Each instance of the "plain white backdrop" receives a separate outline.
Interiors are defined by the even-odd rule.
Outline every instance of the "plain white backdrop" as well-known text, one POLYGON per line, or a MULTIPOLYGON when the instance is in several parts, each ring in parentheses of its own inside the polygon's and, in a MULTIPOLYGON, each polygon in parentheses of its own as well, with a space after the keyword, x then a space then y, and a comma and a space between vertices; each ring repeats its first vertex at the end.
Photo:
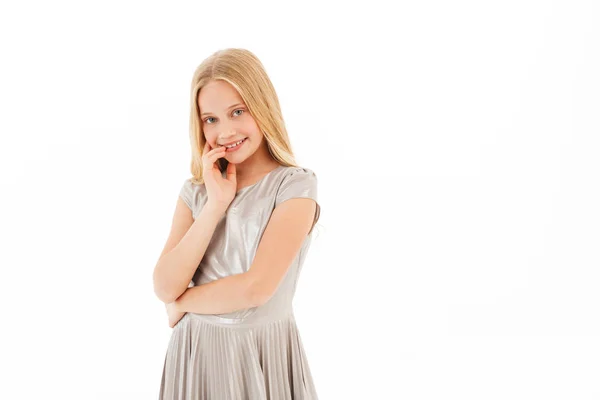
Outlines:
POLYGON ((1 399, 156 399, 170 333, 164 308, 152 291, 152 271, 166 239, 180 186, 189 175, 189 86, 194 67, 216 50, 229 47, 248 48, 260 58, 275 85, 298 162, 317 172, 322 213, 317 235, 303 269, 294 305, 300 332, 321 400, 354 399, 467 400, 600 399, 600 253, 600 160, 600 6, 591 1, 323 2, 4 2, 0 8, 1 61, 0 65, 1 269, 1 399))

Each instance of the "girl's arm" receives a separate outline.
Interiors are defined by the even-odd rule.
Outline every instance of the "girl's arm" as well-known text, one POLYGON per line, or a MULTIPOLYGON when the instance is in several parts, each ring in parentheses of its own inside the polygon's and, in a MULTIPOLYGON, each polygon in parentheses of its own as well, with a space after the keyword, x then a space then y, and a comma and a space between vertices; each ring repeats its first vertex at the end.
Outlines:
POLYGON ((181 319, 186 313, 184 312, 180 312, 175 309, 175 303, 173 302, 171 303, 165 304, 166 312, 167 310, 168 321, 169 327, 173 328, 181 319))
POLYGON ((305 239, 314 224, 316 213, 316 203, 313 199, 297 198, 285 201, 275 208, 261 239, 253 262, 248 271, 189 288, 175 301, 174 309, 180 312, 191 312, 201 314, 216 314, 227 313, 262 305, 271 298, 300 250, 305 239))
POLYGON ((174 310, 182 313, 187 312, 191 312, 201 314, 216 314, 227 313, 257 306, 252 293, 252 282, 248 272, 239 274, 232 275, 210 282, 189 288, 178 298, 174 301, 174 310))
MULTIPOLYGON (((169 326, 172 328, 181 320, 186 313, 187 312, 181 312, 175 309, 175 302, 170 302, 172 303, 165 303, 165 307, 167 312, 168 322, 169 326)), ((189 289, 189 287, 193 287, 195 285, 193 281, 191 281, 188 286, 189 289)))
POLYGON ((188 206, 179 198, 177 204, 169 237, 166 244, 153 272, 154 292, 160 300, 166 304, 173 302, 186 290, 209 244, 218 223, 224 215, 226 208, 207 201, 195 221, 188 206))

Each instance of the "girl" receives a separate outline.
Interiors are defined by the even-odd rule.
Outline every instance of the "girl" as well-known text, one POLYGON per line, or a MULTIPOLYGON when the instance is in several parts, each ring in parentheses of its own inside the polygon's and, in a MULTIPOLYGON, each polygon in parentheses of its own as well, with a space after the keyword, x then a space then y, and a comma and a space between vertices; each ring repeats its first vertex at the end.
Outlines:
POLYGON ((153 273, 154 290, 158 298, 165 303, 170 326, 174 328, 166 353, 159 400, 242 399, 256 400, 318 399, 293 313, 292 302, 301 269, 309 247, 313 229, 321 214, 317 199, 317 178, 313 171, 296 164, 275 91, 259 59, 252 53, 243 49, 227 49, 216 52, 199 65, 192 78, 190 132, 192 153, 191 170, 192 178, 185 180, 179 194, 170 233, 153 273))

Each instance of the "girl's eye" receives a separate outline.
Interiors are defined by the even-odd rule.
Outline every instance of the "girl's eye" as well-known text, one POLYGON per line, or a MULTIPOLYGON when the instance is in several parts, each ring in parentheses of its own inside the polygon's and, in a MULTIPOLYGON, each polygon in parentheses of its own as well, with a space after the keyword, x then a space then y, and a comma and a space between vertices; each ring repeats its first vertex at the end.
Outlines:
MULTIPOLYGON (((204 119, 205 124, 206 123, 210 123, 207 121, 211 119, 214 117, 208 117, 204 119)), ((233 111, 235 113, 237 111, 242 111, 242 112, 245 110, 241 109, 237 109, 233 111)))

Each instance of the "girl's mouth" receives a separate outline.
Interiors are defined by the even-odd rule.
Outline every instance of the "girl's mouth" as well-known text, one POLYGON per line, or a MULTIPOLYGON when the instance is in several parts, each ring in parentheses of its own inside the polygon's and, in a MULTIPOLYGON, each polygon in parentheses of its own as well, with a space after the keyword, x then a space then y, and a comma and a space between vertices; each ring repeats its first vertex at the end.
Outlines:
POLYGON ((232 147, 226 147, 226 153, 233 152, 237 150, 244 144, 247 139, 248 138, 245 138, 237 144, 232 147))

